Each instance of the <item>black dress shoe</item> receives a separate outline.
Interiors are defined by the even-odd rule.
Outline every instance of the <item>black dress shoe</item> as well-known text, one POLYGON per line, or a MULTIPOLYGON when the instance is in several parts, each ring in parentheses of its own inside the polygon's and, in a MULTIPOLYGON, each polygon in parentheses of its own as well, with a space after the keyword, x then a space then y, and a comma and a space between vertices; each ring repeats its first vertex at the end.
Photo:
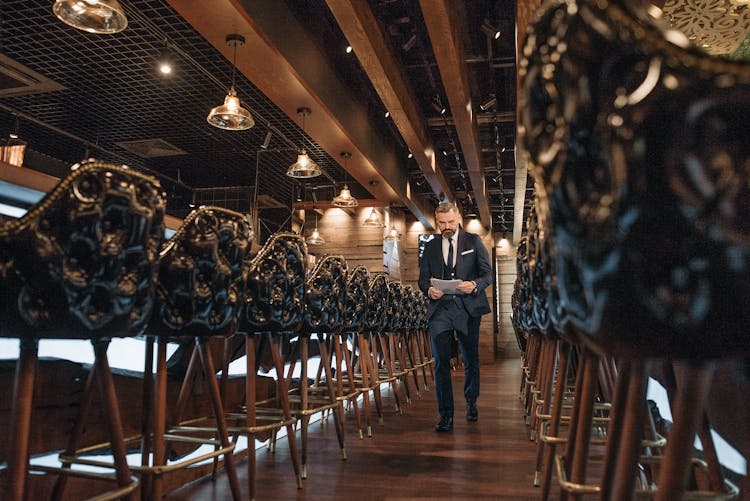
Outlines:
POLYGON ((453 417, 441 416, 440 420, 437 424, 435 428, 436 432, 447 432, 452 431, 453 425, 453 417))
POLYGON ((467 403, 467 413, 466 417, 467 421, 472 422, 476 422, 478 419, 478 411, 475 403, 467 403))

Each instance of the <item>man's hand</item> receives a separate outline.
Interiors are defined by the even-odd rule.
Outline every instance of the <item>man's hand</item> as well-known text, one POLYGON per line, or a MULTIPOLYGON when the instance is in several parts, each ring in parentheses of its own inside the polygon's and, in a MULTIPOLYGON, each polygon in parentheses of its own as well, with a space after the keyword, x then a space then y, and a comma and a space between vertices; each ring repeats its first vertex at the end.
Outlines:
POLYGON ((431 299, 436 300, 440 299, 444 294, 442 291, 434 287, 430 287, 428 290, 428 294, 431 299))
POLYGON ((463 281, 457 286, 457 290, 465 294, 469 294, 473 293, 476 288, 476 286, 475 282, 471 281, 463 281))

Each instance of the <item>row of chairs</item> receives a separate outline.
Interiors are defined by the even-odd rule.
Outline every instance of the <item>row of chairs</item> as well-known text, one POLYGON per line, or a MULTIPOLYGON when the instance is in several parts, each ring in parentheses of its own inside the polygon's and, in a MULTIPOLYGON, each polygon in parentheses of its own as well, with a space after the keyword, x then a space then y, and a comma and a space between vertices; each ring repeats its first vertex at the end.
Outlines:
POLYGON ((536 187, 536 205, 528 225, 528 236, 519 244, 513 321, 519 337, 526 340, 523 394, 533 438, 539 438, 542 461, 536 472, 546 500, 549 489, 551 451, 564 443, 565 453, 555 458, 562 498, 594 493, 602 499, 631 499, 635 491, 659 500, 682 499, 689 494, 726 499, 737 495, 737 489, 724 479, 714 452, 706 403, 716 361, 750 355, 747 299, 750 293, 750 248, 746 226, 747 206, 743 194, 749 179, 744 134, 750 102, 750 64, 725 60, 671 43, 659 26, 643 21, 649 17, 636 2, 581 0, 576 2, 550 1, 540 11, 529 30, 521 70, 520 137, 536 187), (674 422, 666 441, 654 432, 646 400, 648 376, 656 365, 667 369, 661 380, 669 394, 674 422), (599 438, 604 448, 600 482, 588 485, 586 471, 599 438), (693 442, 698 434, 708 466, 697 473, 693 442), (560 432, 564 408, 569 408, 567 438, 560 432))
MULTIPOLYGON (((359 266, 350 271, 342 256, 325 256, 308 272, 306 246, 299 234, 275 233, 254 257, 250 255, 252 232, 245 215, 217 207, 200 207, 188 216, 172 238, 163 242, 165 200, 157 180, 126 168, 94 161, 74 166, 68 176, 21 219, 0 222, 0 337, 20 339, 20 352, 15 381, 4 499, 23 500, 29 468, 59 474, 51 498, 61 499, 69 476, 111 480, 118 486, 104 495, 108 499, 132 496, 139 485, 147 499, 163 497, 163 474, 209 459, 223 458, 234 500, 242 497, 233 462, 237 435, 248 436, 249 498, 255 495, 255 434, 286 427, 297 484, 306 473, 306 426, 311 412, 332 409, 344 459, 342 402, 349 400, 359 419, 358 399, 362 397, 369 432, 369 394, 373 395, 381 417, 380 382, 391 381, 397 399, 399 383, 408 396, 408 376, 421 368, 425 386, 431 361, 425 321, 426 297, 420 292, 359 266), (95 355, 74 428, 58 469, 29 465, 29 439, 38 339, 91 339, 95 355), (107 361, 107 347, 112 337, 132 337, 146 333, 147 345, 144 375, 142 434, 124 438, 112 374, 107 361), (207 345, 211 338, 222 337, 227 344, 231 336, 244 336, 247 361, 244 406, 227 411, 217 377, 215 358, 207 345), (167 342, 176 339, 193 339, 194 347, 175 406, 167 402, 167 342), (81 428, 98 385, 104 398, 110 442, 81 447, 81 428), (182 420, 199 366, 210 397, 213 417, 186 422, 182 420), (256 375, 264 353, 269 353, 277 375, 275 397, 261 403, 256 397, 256 375), (168 464, 169 444, 209 445, 211 452, 168 464), (309 340, 317 336, 321 370, 310 388, 306 373, 309 340), (298 351, 282 349, 292 337, 299 349, 303 378, 291 393, 292 375, 284 372, 298 351), (128 444, 139 441, 142 459, 139 465, 129 466, 125 456, 128 444), (112 475, 84 471, 71 465, 114 466, 112 475), (299 421, 303 432, 302 469, 299 464, 294 425, 299 421), (264 423, 260 409, 270 404, 279 409, 264 423), (91 454, 102 447, 111 451, 113 460, 109 462, 91 454), (152 372, 154 344, 156 348, 156 375, 152 372)), ((229 349, 220 369, 226 376, 229 349)))

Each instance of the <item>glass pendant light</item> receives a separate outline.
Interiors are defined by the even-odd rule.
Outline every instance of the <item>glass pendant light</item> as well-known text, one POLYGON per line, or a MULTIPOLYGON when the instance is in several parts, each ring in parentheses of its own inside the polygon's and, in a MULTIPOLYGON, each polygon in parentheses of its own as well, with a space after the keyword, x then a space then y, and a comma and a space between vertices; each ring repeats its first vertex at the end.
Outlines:
MULTIPOLYGON (((345 182, 344 186, 338 195, 333 198, 332 203, 333 206, 345 208, 356 207, 359 205, 357 199, 352 196, 347 184, 345 182)), ((341 155, 344 159, 345 165, 345 171, 348 172, 347 165, 347 159, 351 157, 351 153, 347 152, 342 152, 341 155)))
MULTIPOLYGON (((296 162, 289 166, 286 172, 286 175, 293 178, 310 178, 319 176, 322 172, 319 167, 308 155, 305 148, 302 147, 298 155, 296 162)), ((303 134, 305 131, 305 117, 311 113, 310 108, 305 107, 297 108, 297 113, 302 116, 302 126, 303 134)))
POLYGON ((379 214, 375 208, 372 208, 370 215, 363 221, 363 226, 378 227, 383 227, 383 223, 379 214))
MULTIPOLYGON (((326 243, 326 242, 322 235, 319 233, 317 225, 318 220, 317 219, 317 212, 315 212, 315 227, 312 233, 306 240, 307 243, 311 245, 321 245, 326 243)), ((315 211, 315 208, 312 209, 315 211)))
POLYGON ((124 10, 117 0, 56 0, 53 6, 53 11, 57 18, 63 22, 73 27, 87 32, 101 34, 110 34, 117 33, 125 29, 128 23, 124 10))
POLYGON ((227 130, 246 130, 251 128, 256 124, 249 111, 241 106, 240 102, 235 89, 236 61, 237 47, 245 44, 245 39, 242 35, 236 34, 231 34, 226 37, 226 44, 234 48, 232 80, 232 84, 223 104, 215 107, 211 110, 207 117, 208 123, 215 127, 227 130))

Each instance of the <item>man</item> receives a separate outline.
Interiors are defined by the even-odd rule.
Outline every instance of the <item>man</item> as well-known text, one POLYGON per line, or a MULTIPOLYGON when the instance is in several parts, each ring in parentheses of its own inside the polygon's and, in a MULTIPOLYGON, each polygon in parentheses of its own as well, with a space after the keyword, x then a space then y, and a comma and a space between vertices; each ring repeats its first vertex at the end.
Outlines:
POLYGON ((440 203, 435 211, 436 224, 442 238, 434 238, 426 244, 420 264, 419 287, 430 299, 427 311, 432 348, 435 361, 435 384, 440 420, 436 426, 436 432, 452 431, 454 407, 450 368, 451 344, 454 332, 462 353, 464 364, 464 392, 467 412, 466 417, 469 422, 477 421, 478 415, 476 404, 480 382, 478 352, 479 328, 482 315, 491 312, 484 289, 494 281, 488 254, 479 236, 465 231, 459 226, 460 210, 452 203, 440 203), (431 285, 431 278, 460 280, 456 293, 448 294, 431 285))

